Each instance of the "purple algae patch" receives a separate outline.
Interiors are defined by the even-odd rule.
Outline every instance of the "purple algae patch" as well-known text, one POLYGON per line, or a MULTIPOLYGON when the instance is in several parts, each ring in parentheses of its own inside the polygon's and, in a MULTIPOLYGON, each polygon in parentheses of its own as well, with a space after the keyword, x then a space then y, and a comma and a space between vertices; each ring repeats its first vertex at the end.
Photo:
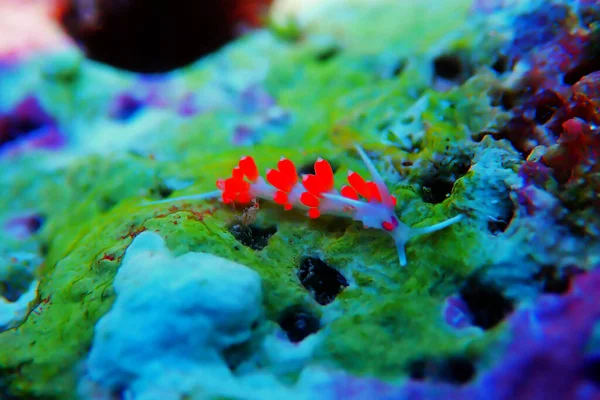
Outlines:
POLYGON ((116 120, 121 121, 128 121, 138 113, 144 106, 144 102, 133 95, 128 93, 122 93, 116 97, 112 105, 109 113, 110 117, 116 120))
POLYGON ((569 9, 566 5, 552 3, 531 13, 518 16, 514 23, 515 37, 508 52, 512 55, 524 54, 539 46, 549 42, 565 29, 565 25, 569 16, 569 9))
POLYGON ((12 155, 18 154, 31 149, 40 148, 52 150, 58 150, 64 146, 66 139, 58 128, 56 120, 44 110, 35 96, 28 96, 7 113, 0 113, 0 153, 12 155))
POLYGON ((458 330, 460 330, 472 326, 471 320, 472 318, 468 306, 460 297, 452 296, 446 299, 442 312, 444 320, 448 325, 458 330))
POLYGON ((21 240, 25 240, 37 232, 42 226, 45 218, 38 214, 28 214, 10 218, 5 222, 3 227, 5 232, 16 239, 21 240))

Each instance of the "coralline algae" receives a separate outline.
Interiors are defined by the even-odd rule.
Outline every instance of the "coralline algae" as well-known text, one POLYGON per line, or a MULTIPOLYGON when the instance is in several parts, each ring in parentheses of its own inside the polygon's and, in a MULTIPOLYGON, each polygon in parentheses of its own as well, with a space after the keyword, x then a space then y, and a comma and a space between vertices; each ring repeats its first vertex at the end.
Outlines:
MULTIPOLYGON (((153 77, 124 72, 88 60, 72 46, 53 54, 0 57, 0 272, 0 397, 5 398, 288 399, 600 399, 597 290, 600 259, 598 198, 599 114, 598 30, 600 15, 596 1, 476 1, 412 2, 351 0, 322 2, 304 10, 294 21, 275 14, 268 29, 255 31, 183 69, 153 77), (364 229, 351 221, 328 216, 312 221, 295 211, 286 212, 267 202, 244 207, 212 201, 143 205, 148 202, 210 191, 243 155, 252 155, 259 166, 276 165, 281 156, 295 161, 301 174, 310 174, 318 156, 330 160, 337 188, 346 182, 346 171, 367 172, 353 145, 362 145, 397 200, 396 212, 408 226, 424 227, 463 213, 461 223, 407 244, 407 266, 400 269, 392 240, 383 232, 364 229)), ((294 8, 281 2, 274 10, 294 8)))

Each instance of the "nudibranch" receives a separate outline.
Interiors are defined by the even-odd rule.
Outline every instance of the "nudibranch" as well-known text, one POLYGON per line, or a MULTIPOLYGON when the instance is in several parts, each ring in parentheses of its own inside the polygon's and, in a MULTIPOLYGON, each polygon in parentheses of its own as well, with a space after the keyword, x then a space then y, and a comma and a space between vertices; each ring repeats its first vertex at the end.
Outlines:
POLYGON ((365 180, 358 172, 348 171, 348 185, 343 186, 339 191, 334 187, 334 176, 332 168, 328 161, 320 158, 314 164, 314 174, 304 174, 300 180, 294 162, 284 158, 280 159, 276 169, 267 169, 264 179, 260 174, 254 159, 249 156, 242 157, 237 165, 233 168, 231 176, 225 179, 219 179, 216 183, 218 190, 211 192, 162 200, 150 203, 154 204, 184 200, 200 200, 219 198, 225 203, 249 204, 258 198, 273 201, 287 210, 297 207, 307 210, 307 215, 313 219, 325 214, 350 217, 361 222, 365 228, 382 229, 392 236, 397 249, 400 265, 405 266, 407 262, 405 248, 407 241, 416 236, 439 231, 461 220, 464 216, 460 214, 446 220, 427 227, 413 228, 402 223, 395 213, 396 199, 389 191, 382 177, 360 145, 356 147, 371 176, 371 181, 365 180))

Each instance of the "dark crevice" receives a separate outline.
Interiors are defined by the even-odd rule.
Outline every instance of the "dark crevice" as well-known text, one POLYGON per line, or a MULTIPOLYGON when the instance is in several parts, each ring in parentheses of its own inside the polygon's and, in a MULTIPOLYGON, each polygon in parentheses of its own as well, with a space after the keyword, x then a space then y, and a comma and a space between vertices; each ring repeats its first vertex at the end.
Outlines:
POLYGON ((408 64, 408 63, 407 59, 401 59, 396 62, 391 71, 391 76, 393 77, 397 77, 401 75, 402 73, 406 68, 408 64))
POLYGON ((451 170, 441 171, 434 175, 424 178, 421 183, 421 197, 424 202, 435 204, 441 203, 449 197, 454 186, 454 183, 468 171, 470 167, 470 160, 463 160, 465 161, 455 163, 451 170))
POLYGON ((458 55, 446 54, 436 57, 433 61, 434 73, 436 77, 440 77, 444 79, 451 80, 455 80, 459 79, 464 72, 464 67, 461 59, 458 55))
POLYGON ((341 47, 337 46, 332 46, 328 48, 327 48, 320 52, 316 55, 316 60, 321 63, 323 63, 331 60, 340 54, 341 50, 341 47))
POLYGON ((408 366, 408 372, 411 379, 420 381, 425 380, 429 380, 437 382, 442 382, 460 385, 470 382, 476 376, 476 370, 473 363, 469 358, 462 356, 451 356, 447 358, 437 359, 426 358, 412 361, 408 366))
POLYGON ((578 82, 583 77, 592 73, 600 70, 600 60, 595 59, 593 60, 589 60, 581 63, 566 73, 563 78, 563 82, 568 85, 572 85, 578 82))
POLYGON ((533 277, 533 279, 541 283, 541 289, 543 293, 564 294, 569 291, 573 278, 578 275, 584 272, 584 271, 576 267, 568 267, 561 269, 559 269, 554 266, 543 266, 533 277))
POLYGON ((424 182, 421 191, 421 196, 423 200, 428 203, 437 204, 442 202, 450 196, 454 183, 454 182, 438 177, 424 182))
POLYGON ((300 281, 307 290, 312 293, 316 301, 321 305, 326 305, 332 302, 343 290, 348 284, 347 280, 340 272, 328 265, 323 261, 317 258, 307 257, 302 260, 297 274, 300 281))
POLYGON ((156 197, 162 199, 164 199, 168 197, 172 194, 174 190, 166 185, 165 183, 161 182, 154 187, 150 189, 149 193, 152 197, 156 197))
POLYGON ((474 71, 468 60, 468 55, 464 53, 451 53, 447 54, 443 54, 437 57, 433 61, 433 68, 434 78, 440 79, 460 84, 464 82, 472 76, 474 71))
POLYGON ((103 196, 98 199, 98 207, 101 212, 106 212, 112 209, 117 203, 117 201, 107 196, 103 196))
POLYGON ((595 354, 585 358, 581 371, 583 378, 593 383, 598 387, 600 387, 600 354, 595 354))
POLYGON ((559 108, 563 107, 565 103, 561 97, 555 92, 550 90, 542 90, 540 93, 536 94, 533 101, 535 102, 534 113, 534 120, 539 124, 543 124, 550 120, 559 108))
POLYGON ((492 69, 499 74, 502 74, 506 72, 509 68, 509 62, 508 57, 504 55, 499 55, 496 59, 491 66, 492 69))
POLYGON ((471 277, 460 290, 460 297, 467 305, 472 317, 472 324, 486 330, 494 327, 513 311, 514 307, 512 301, 505 297, 498 287, 490 283, 482 282, 478 277, 471 277))
POLYGON ((303 306, 295 305, 297 306, 292 306, 283 311, 278 321, 281 328, 286 334, 291 342, 299 342, 308 336, 317 332, 320 328, 320 323, 319 318, 303 306))
POLYGON ((245 225, 237 223, 229 227, 229 231, 235 238, 238 241, 245 246, 259 251, 265 248, 268 244, 269 240, 277 231, 277 227, 274 225, 263 228, 253 224, 245 225))
POLYGON ((57 17, 64 29, 82 47, 89 58, 120 68, 143 73, 162 73, 184 66, 220 48, 235 38, 243 27, 257 26, 263 7, 247 7, 240 13, 240 8, 219 0, 210 0, 202 1, 184 0, 174 3, 138 0, 118 1, 99 0, 92 3, 73 0, 61 1, 62 7, 57 17))
POLYGON ((507 202, 508 208, 506 209, 506 213, 499 218, 488 221, 488 228, 491 233, 495 235, 505 232, 515 215, 516 209, 514 203, 508 199, 507 202))
POLYGON ((0 146, 25 138, 36 132, 46 128, 56 127, 56 121, 44 110, 36 97, 32 96, 27 96, 8 113, 0 113, 0 146))

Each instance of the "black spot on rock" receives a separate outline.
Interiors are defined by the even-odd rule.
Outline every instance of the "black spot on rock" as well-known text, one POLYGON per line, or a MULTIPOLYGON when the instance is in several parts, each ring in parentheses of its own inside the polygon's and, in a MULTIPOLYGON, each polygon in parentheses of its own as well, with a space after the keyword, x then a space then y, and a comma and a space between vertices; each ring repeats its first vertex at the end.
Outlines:
POLYGON ((472 323, 486 330, 492 328, 502 321, 505 317, 513 311, 514 307, 512 302, 502 294, 499 288, 489 283, 483 282, 476 277, 471 277, 460 290, 460 296, 467 305, 472 316, 472 323))
POLYGON ((455 80, 460 80, 465 73, 465 68, 461 59, 458 55, 452 54, 444 54, 437 57, 433 60, 433 64, 434 72, 435 76, 448 80, 454 81, 455 80))
POLYGON ((462 356, 455 356, 447 359, 443 362, 440 371, 440 377, 442 381, 458 384, 464 384, 470 381, 475 375, 475 367, 471 360, 462 356))
POLYGON ((535 280, 541 282, 541 289, 543 293, 563 294, 567 292, 570 288, 572 280, 574 277, 584 272, 584 271, 576 267, 567 267, 560 270, 554 266, 543 266, 533 277, 535 280))
POLYGON ((513 202, 508 199, 506 213, 500 217, 496 219, 492 219, 488 221, 488 228, 491 233, 495 235, 505 232, 515 215, 515 207, 513 202))
POLYGON ((278 322, 283 331, 286 333, 290 341, 295 342, 299 342, 310 335, 317 332, 320 328, 320 323, 318 318, 312 313, 302 306, 293 306, 286 309, 281 315, 278 322))
POLYGON ((508 61, 508 57, 507 57, 503 55, 498 56, 491 66, 492 69, 499 74, 502 74, 508 70, 508 65, 509 65, 508 61))
POLYGON ((534 108, 534 121, 539 124, 544 124, 553 117, 553 116, 558 109, 566 105, 564 100, 555 92, 551 90, 542 90, 540 93, 536 94, 530 103, 534 108))
POLYGON ((450 357, 439 359, 432 359, 428 358, 415 360, 411 361, 408 365, 408 373, 411 379, 416 380, 428 380, 455 384, 460 385, 467 383, 472 380, 476 372, 474 364, 469 358, 462 356, 450 356, 450 357))
POLYGON ((582 368, 582 374, 585 379, 592 382, 597 386, 600 387, 600 355, 596 354, 597 355, 588 356, 584 361, 582 368))
POLYGON ((402 73, 406 68, 408 64, 408 60, 404 58, 398 60, 393 64, 391 69, 389 73, 391 78, 392 77, 397 77, 401 75, 402 73))
POLYGON ((408 363, 408 373, 410 378, 414 380, 424 380, 426 377, 426 373, 428 362, 422 359, 414 360, 408 363))
POLYGON ((341 48, 338 46, 332 46, 323 50, 317 54, 316 59, 317 61, 322 63, 330 60, 336 57, 341 52, 341 48))
POLYGON ((254 250, 263 250, 268 244, 269 239, 277 232, 277 227, 273 225, 265 228, 259 227, 253 224, 248 225, 234 224, 229 228, 229 232, 241 243, 245 246, 249 247, 254 250))
POLYGON ((169 187, 169 186, 162 182, 150 189, 150 194, 157 197, 161 199, 164 199, 168 197, 173 193, 173 189, 169 187))
POLYGON ((471 155, 464 154, 457 156, 450 161, 442 163, 436 163, 432 165, 431 172, 420 179, 421 187, 421 197, 424 202, 435 204, 443 202, 451 193, 455 182, 460 178, 466 174, 470 167, 471 163, 471 155))
POLYGON ((15 302, 19 299, 23 292, 22 288, 20 288, 7 282, 0 281, 0 296, 4 297, 8 302, 15 302))
POLYGON ((437 204, 443 202, 446 198, 450 196, 454 183, 454 182, 448 180, 440 177, 438 177, 424 182, 421 190, 422 192, 422 200, 428 203, 437 204))
POLYGON ((346 278, 338 271, 319 259, 310 257, 302 260, 298 273, 298 277, 304 287, 312 293, 315 299, 319 304, 324 305, 331 303, 336 297, 348 284, 346 278))

